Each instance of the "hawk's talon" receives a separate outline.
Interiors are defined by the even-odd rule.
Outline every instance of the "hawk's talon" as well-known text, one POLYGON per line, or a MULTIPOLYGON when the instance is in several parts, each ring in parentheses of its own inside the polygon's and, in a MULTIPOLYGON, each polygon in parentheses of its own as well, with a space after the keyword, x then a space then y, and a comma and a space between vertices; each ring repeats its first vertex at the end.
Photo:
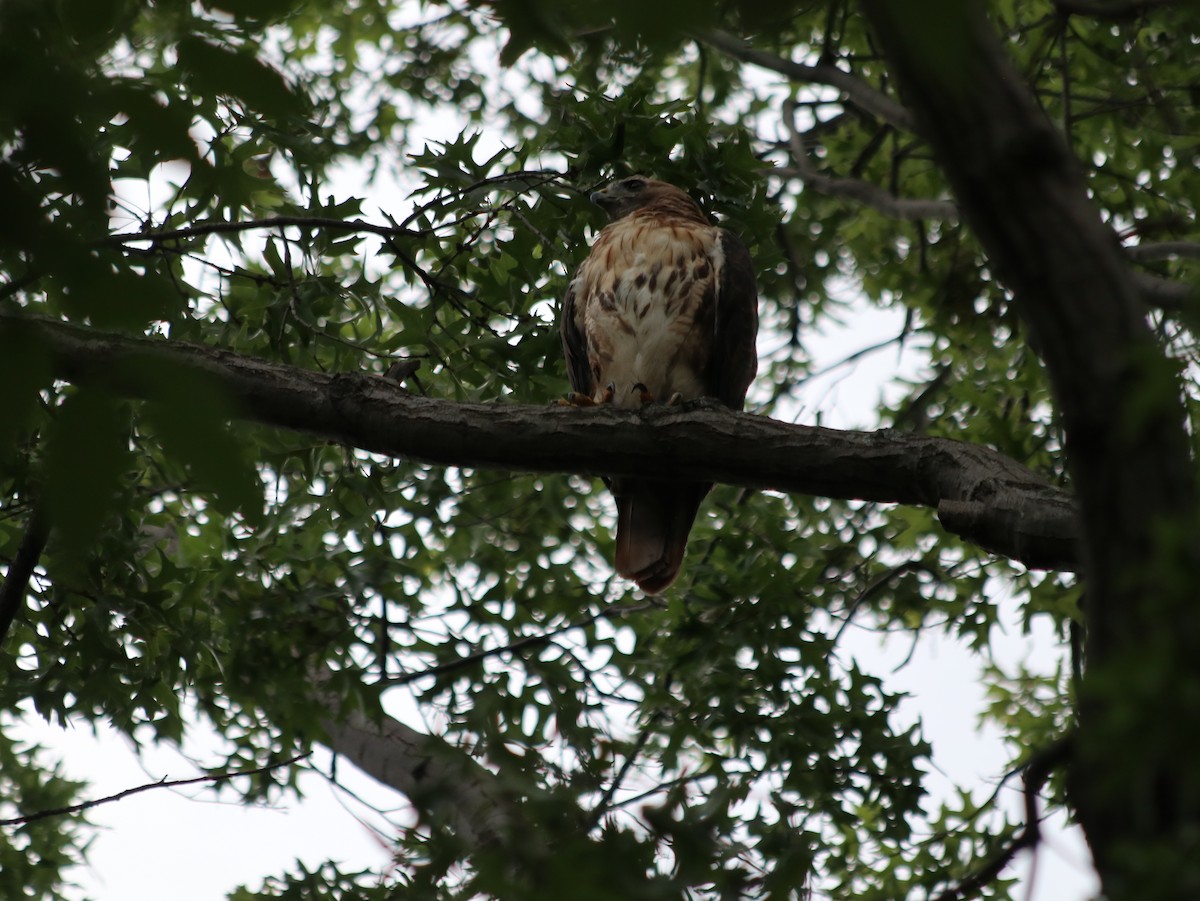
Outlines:
POLYGON ((674 392, 667 402, 667 406, 678 406, 684 401, 680 392, 674 392))
POLYGON ((654 403, 655 399, 646 386, 642 383, 636 383, 631 390, 639 395, 639 400, 641 405, 645 405, 654 403))
POLYGON ((564 399, 558 399, 557 404, 561 406, 578 407, 590 407, 598 405, 591 397, 577 392, 573 391, 568 393, 564 399))

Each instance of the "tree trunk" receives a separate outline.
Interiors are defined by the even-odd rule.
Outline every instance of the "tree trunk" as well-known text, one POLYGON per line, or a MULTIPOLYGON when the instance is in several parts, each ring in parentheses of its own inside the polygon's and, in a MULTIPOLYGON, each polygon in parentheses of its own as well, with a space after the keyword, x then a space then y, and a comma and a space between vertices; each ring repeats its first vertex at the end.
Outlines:
POLYGON ((1084 553, 1088 668, 1080 708, 1080 732, 1070 778, 1072 797, 1094 853, 1106 896, 1112 899, 1200 898, 1200 608, 1195 597, 1200 578, 1196 536, 1196 489, 1176 371, 1157 347, 1138 304, 1138 292, 1115 237, 1087 198, 1085 183, 1069 148, 1023 86, 976 3, 942 0, 913 4, 863 0, 890 67, 954 191, 963 215, 983 243, 1048 370, 1067 438, 1067 455, 1080 506, 1084 553))

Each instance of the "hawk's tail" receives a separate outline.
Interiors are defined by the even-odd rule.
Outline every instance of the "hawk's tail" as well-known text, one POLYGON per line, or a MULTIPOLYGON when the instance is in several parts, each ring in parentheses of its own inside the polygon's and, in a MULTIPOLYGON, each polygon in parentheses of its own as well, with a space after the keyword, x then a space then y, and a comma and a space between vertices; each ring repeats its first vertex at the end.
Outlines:
POLYGON ((615 567, 619 575, 634 581, 648 594, 658 594, 670 586, 677 578, 684 556, 687 539, 701 503, 712 485, 701 483, 683 483, 630 479, 614 479, 612 485, 618 508, 615 567))

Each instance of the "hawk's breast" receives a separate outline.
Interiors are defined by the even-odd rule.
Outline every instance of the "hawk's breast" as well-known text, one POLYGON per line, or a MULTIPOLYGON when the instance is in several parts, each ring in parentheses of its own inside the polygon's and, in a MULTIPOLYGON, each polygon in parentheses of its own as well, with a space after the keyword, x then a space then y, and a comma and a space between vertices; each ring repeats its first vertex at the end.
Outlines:
POLYGON ((602 231, 576 278, 578 325, 586 338, 589 364, 598 400, 610 384, 613 388, 612 402, 620 407, 637 407, 644 401, 640 385, 658 402, 664 402, 677 393, 685 400, 709 393, 702 376, 710 355, 722 255, 717 228, 634 216, 614 222, 602 231))

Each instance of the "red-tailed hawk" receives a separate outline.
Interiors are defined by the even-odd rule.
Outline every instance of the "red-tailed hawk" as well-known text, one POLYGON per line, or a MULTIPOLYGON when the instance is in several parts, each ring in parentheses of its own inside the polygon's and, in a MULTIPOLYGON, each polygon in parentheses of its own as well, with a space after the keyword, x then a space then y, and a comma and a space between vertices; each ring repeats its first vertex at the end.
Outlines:
MULTIPOLYGON (((710 396, 739 411, 756 370, 757 294, 752 263, 745 245, 734 235, 713 225, 688 194, 668 183, 632 175, 590 196, 611 218, 571 282, 562 309, 561 332, 572 388, 588 402, 632 409, 651 402, 670 403, 710 396)), ((615 570, 653 595, 666 589, 678 576, 689 532, 710 484, 621 477, 608 482, 618 505, 615 570)))

